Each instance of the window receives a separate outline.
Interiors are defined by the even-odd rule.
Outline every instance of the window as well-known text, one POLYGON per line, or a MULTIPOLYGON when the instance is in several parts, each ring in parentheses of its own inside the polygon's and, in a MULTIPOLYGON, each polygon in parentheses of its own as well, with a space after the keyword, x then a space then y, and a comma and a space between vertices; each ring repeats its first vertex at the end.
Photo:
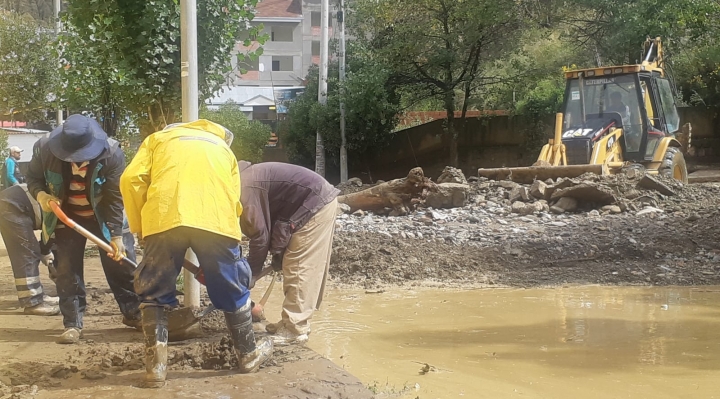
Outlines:
POLYGON ((657 84, 659 93, 668 133, 676 133, 680 128, 680 119, 676 108, 674 99, 669 81, 666 79, 657 79, 657 84))
POLYGON ((293 56, 272 56, 272 71, 293 71, 293 56))
POLYGON ((584 89, 581 97, 578 78, 568 81, 570 98, 567 99, 564 115, 564 130, 582 127, 583 121, 581 98, 584 98, 585 115, 594 114, 600 114, 606 112, 616 112, 621 115, 627 152, 636 152, 640 150, 642 131, 641 111, 638 100, 638 93, 634 75, 621 75, 612 77, 593 77, 584 79, 584 89))
POLYGON ((311 12, 311 26, 314 27, 319 27, 321 24, 321 13, 319 12, 311 12))
POLYGON ((313 41, 312 44, 312 56, 319 56, 320 54, 320 42, 318 41, 313 41))
POLYGON ((271 41, 276 42, 293 42, 293 27, 290 23, 285 25, 275 25, 271 26, 271 41))

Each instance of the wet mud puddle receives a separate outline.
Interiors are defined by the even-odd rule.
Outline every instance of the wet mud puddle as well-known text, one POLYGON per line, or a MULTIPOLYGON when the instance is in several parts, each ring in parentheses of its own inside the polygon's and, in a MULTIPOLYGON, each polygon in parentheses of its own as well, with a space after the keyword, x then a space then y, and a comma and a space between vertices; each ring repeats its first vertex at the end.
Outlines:
POLYGON ((309 346, 358 377, 381 397, 412 398, 676 398, 720 398, 716 383, 720 364, 720 287, 668 288, 593 287, 547 289, 446 291, 442 290, 392 290, 374 294, 333 290, 328 293, 321 309, 315 316, 309 346))

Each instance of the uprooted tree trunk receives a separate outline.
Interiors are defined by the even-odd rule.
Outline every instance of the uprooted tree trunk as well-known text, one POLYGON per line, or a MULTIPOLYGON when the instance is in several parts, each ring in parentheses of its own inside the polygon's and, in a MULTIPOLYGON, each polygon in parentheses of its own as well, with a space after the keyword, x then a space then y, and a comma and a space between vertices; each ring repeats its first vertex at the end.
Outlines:
POLYGON ((339 197, 338 201, 347 205, 351 208, 351 212, 360 209, 366 211, 382 212, 387 208, 391 208, 391 213, 395 215, 405 215, 413 208, 424 200, 429 190, 433 190, 435 185, 429 178, 425 177, 422 168, 416 167, 411 170, 406 178, 396 179, 383 183, 365 190, 339 197))

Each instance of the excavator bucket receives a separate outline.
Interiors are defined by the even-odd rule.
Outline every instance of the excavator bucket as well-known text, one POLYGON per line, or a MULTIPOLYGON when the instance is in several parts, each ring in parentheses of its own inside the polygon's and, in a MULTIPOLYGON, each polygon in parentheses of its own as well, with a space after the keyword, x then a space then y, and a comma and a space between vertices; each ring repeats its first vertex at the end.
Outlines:
POLYGON ((607 174, 607 171, 604 172, 604 165, 600 164, 590 164, 586 165, 548 166, 534 166, 526 167, 504 168, 478 169, 478 176, 497 181, 508 180, 524 184, 530 184, 535 180, 539 180, 543 181, 548 179, 567 178, 572 178, 577 177, 586 173, 592 173, 600 175, 607 174))

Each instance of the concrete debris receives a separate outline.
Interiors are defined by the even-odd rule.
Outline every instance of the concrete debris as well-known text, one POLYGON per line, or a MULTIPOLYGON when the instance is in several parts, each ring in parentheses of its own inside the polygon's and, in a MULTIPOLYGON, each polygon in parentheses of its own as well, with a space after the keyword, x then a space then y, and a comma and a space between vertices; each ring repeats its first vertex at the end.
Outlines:
POLYGON ((469 185, 465 184, 451 183, 442 183, 437 185, 438 190, 433 192, 429 192, 425 200, 425 205, 437 209, 464 207, 467 203, 468 199, 469 185))
POLYGON ((577 209, 578 205, 578 200, 573 197, 569 196, 565 196, 560 198, 551 208, 551 210, 558 208, 563 211, 555 213, 573 212, 577 209))
POLYGON ((438 176, 437 183, 439 184, 443 183, 447 183, 468 184, 465 176, 461 170, 447 165, 439 177, 438 176))
POLYGON ((658 192, 661 194, 670 196, 676 193, 666 185, 649 175, 644 175, 640 181, 638 182, 637 187, 649 190, 653 190, 658 192))
POLYGON ((546 197, 547 184, 543 182, 538 180, 533 183, 530 188, 530 194, 534 197, 540 199, 550 199, 546 197))
POLYGON ((520 201, 526 202, 530 201, 531 196, 529 188, 524 186, 520 186, 510 191, 510 198, 509 198, 511 202, 520 201))
POLYGON ((653 213, 661 213, 665 212, 661 209, 649 206, 641 210, 636 213, 637 216, 641 216, 653 213))

